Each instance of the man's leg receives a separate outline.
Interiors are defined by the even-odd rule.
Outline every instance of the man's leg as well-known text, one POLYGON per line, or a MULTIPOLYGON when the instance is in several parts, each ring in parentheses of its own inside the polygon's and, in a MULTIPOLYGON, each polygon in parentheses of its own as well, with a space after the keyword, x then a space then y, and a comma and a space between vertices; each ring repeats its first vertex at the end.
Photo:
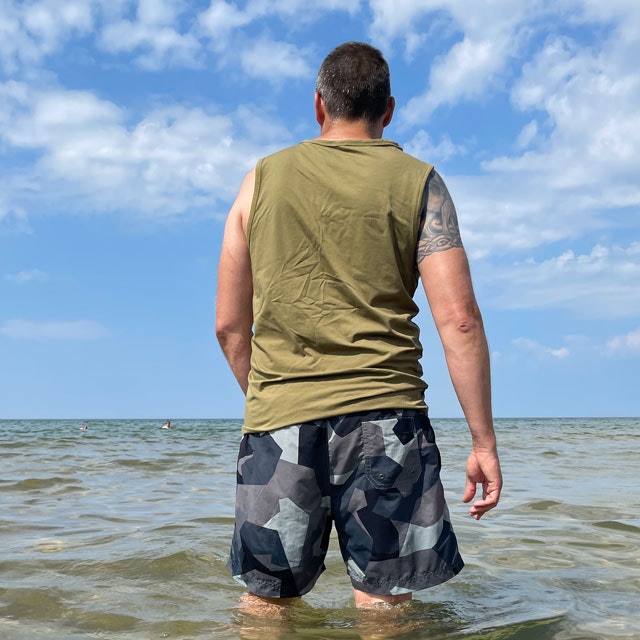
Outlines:
POLYGON ((396 605, 408 601, 412 599, 412 594, 408 593, 399 595, 382 595, 370 594, 354 588, 355 605, 359 608, 369 608, 377 606, 381 604, 396 605))
POLYGON ((287 607, 296 602, 300 601, 300 597, 279 598, 260 596, 247 591, 241 596, 240 600, 242 608, 251 609, 255 608, 258 609, 263 607, 268 608, 275 606, 280 606, 287 607))
POLYGON ((232 628, 242 640, 283 640, 292 636, 293 631, 292 616, 295 606, 292 606, 301 598, 274 598, 257 596, 247 591, 239 600, 237 610, 233 617, 232 628))
POLYGON ((383 410, 331 419, 330 451, 333 512, 342 552, 353 587, 357 606, 370 607, 379 604, 397 604, 411 599, 411 592, 421 590, 443 582, 454 576, 463 566, 451 526, 439 476, 440 458, 432 428, 424 412, 413 410, 383 410))
POLYGON ((260 617, 274 617, 277 619, 282 619, 288 616, 293 605, 301 600, 301 597, 280 598, 260 596, 247 591, 241 597, 239 601, 239 608, 245 612, 260 617))
POLYGON ((321 469, 324 456, 318 454, 326 445, 326 431, 313 423, 304 423, 260 434, 245 434, 241 443, 238 461, 238 479, 236 501, 236 516, 229 568, 235 578, 247 588, 246 602, 253 608, 283 606, 288 599, 295 599, 310 590, 323 569, 331 525, 329 518, 328 477, 321 469))

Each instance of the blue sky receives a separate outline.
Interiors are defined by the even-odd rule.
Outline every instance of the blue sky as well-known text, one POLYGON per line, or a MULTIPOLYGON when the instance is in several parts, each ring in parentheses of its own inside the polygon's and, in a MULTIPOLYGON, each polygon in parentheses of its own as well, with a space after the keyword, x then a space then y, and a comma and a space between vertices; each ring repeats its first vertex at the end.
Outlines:
MULTIPOLYGON (((398 111, 384 135, 438 168, 454 197, 492 352, 495 415, 500 416, 640 416, 640 71, 640 4, 624 0, 491 1, 461 0, 251 0, 243 2, 212 0, 0 0, 0 418, 71 417, 240 418, 244 403, 214 338, 216 270, 225 216, 244 174, 265 154, 318 134, 312 108, 315 74, 322 59, 336 45, 348 40, 368 41, 382 49, 390 64, 398 111)), ((460 416, 429 313, 420 313, 429 404, 434 417, 460 416)))

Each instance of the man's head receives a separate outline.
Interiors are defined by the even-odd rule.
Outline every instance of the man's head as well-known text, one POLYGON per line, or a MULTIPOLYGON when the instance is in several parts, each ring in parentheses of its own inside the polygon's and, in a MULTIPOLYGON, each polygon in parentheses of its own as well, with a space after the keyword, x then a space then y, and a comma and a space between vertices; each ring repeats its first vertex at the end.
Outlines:
POLYGON ((326 57, 321 66, 317 77, 316 90, 324 103, 326 111, 331 120, 364 120, 373 125, 383 117, 389 107, 391 97, 389 68, 387 63, 379 50, 365 43, 349 42, 337 47, 326 57))

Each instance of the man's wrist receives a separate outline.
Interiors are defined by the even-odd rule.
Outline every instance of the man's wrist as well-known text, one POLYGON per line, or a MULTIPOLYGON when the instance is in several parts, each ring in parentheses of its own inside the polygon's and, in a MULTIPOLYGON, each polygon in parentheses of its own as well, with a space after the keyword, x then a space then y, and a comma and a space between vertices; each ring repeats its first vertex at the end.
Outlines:
POLYGON ((471 434, 473 451, 482 452, 495 452, 497 449, 497 442, 495 434, 492 429, 489 433, 484 433, 480 434, 474 433, 471 434))

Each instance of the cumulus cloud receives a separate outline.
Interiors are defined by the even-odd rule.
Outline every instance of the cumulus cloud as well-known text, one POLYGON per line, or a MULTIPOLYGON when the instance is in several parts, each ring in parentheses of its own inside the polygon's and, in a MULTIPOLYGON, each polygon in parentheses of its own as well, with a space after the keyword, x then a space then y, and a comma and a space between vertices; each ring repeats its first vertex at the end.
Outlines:
MULTIPOLYGON (((487 149, 478 173, 450 177, 449 184, 457 203, 468 246, 476 257, 520 251, 556 241, 574 239, 612 226, 612 215, 622 219, 640 205, 640 110, 640 73, 632 62, 640 53, 637 33, 640 28, 640 4, 624 2, 598 3, 593 0, 563 2, 560 6, 545 2, 519 3, 512 0, 493 2, 490 10, 480 2, 452 0, 408 0, 391 4, 380 0, 372 0, 372 35, 388 45, 397 40, 415 43, 418 32, 429 29, 430 41, 441 42, 445 52, 437 58, 426 58, 424 91, 413 97, 399 113, 399 122, 409 129, 422 125, 440 106, 454 107, 465 101, 480 102, 500 93, 509 93, 515 111, 528 119, 513 139, 513 154, 487 158, 487 149), (586 26, 592 36, 575 41, 566 25, 586 26)), ((427 55, 426 47, 415 55, 427 55)))
POLYGON ((305 58, 305 54, 297 47, 291 44, 266 40, 260 40, 253 43, 243 50, 240 57, 243 70, 248 76, 277 81, 294 78, 304 78, 313 73, 305 58))
POLYGON ((135 20, 121 19, 107 24, 102 31, 99 41, 104 49, 112 53, 123 53, 140 52, 133 58, 137 64, 147 70, 158 70, 168 66, 196 66, 200 63, 199 54, 202 45, 192 33, 183 33, 177 28, 183 4, 174 0, 139 0, 135 20))
MULTIPOLYGON (((447 181, 457 206, 467 247, 474 257, 492 257, 529 250, 547 243, 577 239, 587 233, 608 229, 640 204, 640 187, 636 177, 640 169, 640 74, 632 61, 640 46, 635 35, 640 27, 640 4, 624 2, 600 4, 592 0, 565 0, 560 6, 542 1, 495 0, 489 8, 473 0, 369 0, 370 34, 378 45, 402 41, 413 57, 426 56, 427 40, 444 52, 438 57, 425 57, 424 78, 416 77, 414 101, 396 116, 405 123, 406 150, 439 164, 465 156, 470 176, 447 172, 447 181), (435 109, 469 100, 480 101, 496 92, 508 93, 522 123, 509 147, 513 154, 493 154, 447 132, 429 134, 422 124, 435 109), (569 24, 605 27, 593 30, 592 42, 578 43, 561 30, 569 24), (476 165, 481 153, 485 163, 476 165)), ((115 192, 121 190, 121 208, 173 213, 201 207, 213 193, 216 200, 230 197, 228 184, 237 184, 244 170, 273 143, 290 142, 283 128, 267 142, 253 137, 234 111, 168 105, 135 118, 119 104, 101 99, 91 92, 73 92, 28 80, 0 86, 0 132, 9 148, 32 150, 37 160, 32 167, 10 167, 1 184, 0 228, 18 228, 27 198, 32 202, 46 189, 53 199, 78 197, 71 209, 117 210, 115 192), (190 147, 181 132, 200 123, 198 142, 190 147), (157 145, 149 139, 148 132, 160 132, 157 145)), ((299 24, 311 23, 333 12, 356 14, 365 2, 284 0, 212 1, 195 8, 182 0, 86 0, 40 0, 24 3, 5 1, 0 16, 0 64, 38 63, 72 37, 94 34, 94 43, 117 56, 124 54, 147 69, 199 64, 206 54, 217 69, 230 67, 248 77, 278 82, 311 76, 314 43, 289 42, 299 24)), ((254 119, 265 110, 249 108, 254 119)))
POLYGON ((369 5, 373 15, 370 31, 374 39, 379 41, 388 48, 395 37, 409 38, 415 34, 417 30, 424 26, 420 19, 426 15, 433 14, 440 9, 446 10, 446 2, 441 2, 430 0, 397 0, 391 4, 385 0, 369 0, 369 5))
POLYGON ((406 126, 418 125, 428 120, 434 110, 443 105, 454 104, 463 99, 469 99, 480 96, 497 73, 502 70, 506 63, 506 56, 504 50, 509 44, 509 39, 482 39, 474 40, 466 36, 462 41, 453 46, 447 54, 434 63, 431 69, 429 79, 429 89, 421 95, 411 98, 400 111, 400 123, 406 126))
POLYGON ((484 163, 485 176, 472 179, 473 189, 467 184, 469 197, 479 209, 490 210, 490 200, 482 196, 481 184, 491 193, 500 193, 500 207, 507 210, 507 216, 500 219, 503 247, 485 237, 487 247, 496 249, 541 244, 549 240, 577 237, 594 230, 610 227, 640 205, 640 186, 636 178, 640 171, 640 113, 636 107, 640 102, 640 72, 618 63, 623 22, 619 22, 600 51, 582 47, 567 38, 552 38, 525 68, 511 95, 514 106, 525 113, 545 114, 545 131, 530 122, 521 132, 518 142, 526 151, 521 155, 498 157, 484 163), (511 232, 503 225, 504 220, 511 226, 511 232), (494 191, 504 184, 506 189, 494 191))
POLYGON ((395 38, 404 39, 409 56, 417 55, 416 50, 428 40, 445 42, 455 36, 455 41, 445 53, 429 61, 428 72, 424 79, 425 88, 422 93, 414 97, 400 110, 399 121, 407 127, 418 125, 426 121, 439 106, 455 104, 460 101, 481 97, 503 74, 509 61, 517 55, 528 36, 522 25, 539 11, 538 3, 521 3, 514 0, 498 0, 492 3, 490 19, 484 4, 466 0, 407 0, 391 3, 380 0, 370 0, 373 19, 370 30, 374 39, 389 48, 395 38), (423 30, 429 30, 429 39, 421 36, 423 30))
POLYGON ((640 353, 640 327, 636 330, 622 335, 615 336, 607 342, 607 351, 611 354, 621 354, 626 355, 640 353))
POLYGON ((567 38, 553 38, 523 70, 523 74, 512 90, 512 100, 517 109, 524 111, 544 111, 548 115, 551 132, 542 149, 516 157, 497 158, 486 164, 488 170, 512 173, 541 172, 550 180, 550 186, 559 189, 584 188, 595 195, 604 188, 613 204, 625 205, 624 196, 620 196, 617 202, 612 198, 611 184, 592 179, 595 175, 613 180, 618 176, 623 179, 638 171, 637 151, 640 147, 640 114, 633 107, 640 99, 640 72, 629 73, 617 67, 611 59, 610 44, 597 53, 584 48, 567 38))
POLYGON ((208 8, 202 11, 198 16, 197 21, 202 30, 212 39, 215 48, 219 48, 221 39, 224 43, 231 32, 252 22, 255 16, 248 11, 239 9, 234 3, 227 2, 224 0, 212 0, 208 8))
POLYGON ((253 166, 259 157, 290 140, 290 133, 274 119, 269 119, 263 111, 246 104, 226 114, 202 108, 173 105, 153 109, 142 119, 132 122, 123 109, 86 91, 70 91, 56 87, 40 90, 26 84, 13 81, 0 86, 0 99, 4 98, 5 109, 0 108, 0 124, 4 121, 12 124, 0 128, 0 140, 17 149, 28 149, 38 154, 38 160, 31 169, 27 188, 20 188, 25 176, 15 177, 12 194, 10 177, 5 176, 5 189, 18 204, 37 201, 39 192, 47 192, 48 207, 56 206, 70 212, 119 211, 162 218, 187 211, 212 213, 220 203, 227 203, 233 196, 243 174, 253 166))
POLYGON ((309 63, 312 51, 309 47, 300 47, 289 41, 275 39, 263 32, 255 33, 255 26, 271 18, 281 21, 290 33, 293 26, 309 25, 327 13, 339 11, 354 14, 360 10, 360 2, 344 0, 250 0, 241 8, 238 3, 221 0, 211 0, 209 6, 198 14, 194 30, 216 54, 216 64, 220 67, 234 67, 239 63, 243 72, 253 78, 258 78, 277 83, 286 80, 306 77, 313 73, 309 63))
MULTIPOLYGON (((71 38, 93 35, 95 43, 102 51, 116 56, 127 55, 127 61, 147 71, 156 71, 169 67, 199 67, 204 63, 206 50, 210 49, 218 54, 214 63, 220 66, 237 65, 239 52, 245 52, 257 36, 247 29, 271 17, 290 27, 310 24, 329 12, 345 12, 352 15, 360 10, 361 2, 354 0, 252 0, 243 4, 221 0, 211 0, 208 6, 201 8, 181 0, 36 0, 26 3, 15 0, 2 0, 0 15, 0 70, 13 74, 40 64, 48 57, 60 51, 71 38)), ((284 77, 291 77, 293 60, 289 60, 284 77)), ((293 44, 282 42, 277 56, 293 44)), ((254 63, 250 68, 260 68, 254 63)), ((304 58, 297 64, 304 65, 304 58)))
POLYGON ((42 59, 58 50, 71 35, 87 35, 94 28, 94 2, 83 0, 42 0, 26 3, 3 0, 0 13, 0 67, 7 73, 14 73, 24 64, 29 65, 39 63, 42 59))
POLYGON ((17 340, 93 340, 107 337, 110 333, 106 327, 96 322, 82 320, 76 321, 35 321, 23 319, 10 319, 0 325, 0 335, 17 340))
POLYGON ((29 66, 42 62, 44 58, 58 52, 70 37, 94 34, 103 50, 114 54, 133 53, 135 63, 149 71, 172 65, 193 66, 199 62, 198 55, 202 45, 191 31, 190 23, 183 31, 179 28, 181 16, 188 6, 180 0, 137 0, 134 20, 128 17, 131 3, 127 0, 37 0, 27 3, 3 0, 0 15, 0 65, 8 72, 15 72, 25 65, 29 66))
POLYGON ((526 251, 549 243, 580 238, 586 232, 608 228, 611 222, 603 216, 598 216, 591 200, 582 200, 577 194, 575 198, 563 197, 552 189, 547 188, 541 176, 523 176, 522 180, 499 173, 482 175, 474 174, 447 174, 446 182, 457 208, 465 246, 473 258, 486 258, 526 251))
POLYGON ((307 23, 312 21, 327 11, 343 11, 352 15, 358 12, 361 4, 360 0, 248 0, 241 9, 236 2, 230 2, 226 0, 211 0, 209 6, 198 14, 197 23, 211 38, 214 46, 226 38, 235 30, 243 28, 263 18, 272 16, 285 20, 295 18, 296 24, 307 23))
POLYGON ((454 157, 464 155, 467 153, 466 145, 454 143, 448 134, 441 135, 439 140, 436 144, 425 130, 419 130, 408 142, 403 145, 403 149, 408 153, 430 163, 435 164, 442 162, 446 162, 454 157))
POLYGON ((635 242, 626 247, 596 245, 589 253, 577 254, 571 249, 558 256, 541 261, 531 260, 497 268, 480 265, 478 270, 488 301, 499 308, 508 309, 539 309, 558 308, 571 310, 592 317, 632 317, 640 315, 640 243, 635 242))

